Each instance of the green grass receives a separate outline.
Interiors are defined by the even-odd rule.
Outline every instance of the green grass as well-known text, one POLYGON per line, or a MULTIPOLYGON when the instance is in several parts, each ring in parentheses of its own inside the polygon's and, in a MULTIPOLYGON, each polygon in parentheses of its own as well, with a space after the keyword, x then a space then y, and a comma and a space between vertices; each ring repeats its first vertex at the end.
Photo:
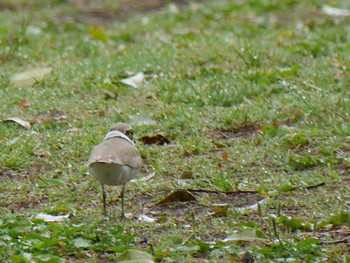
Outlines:
MULTIPOLYGON (((168 5, 155 12, 138 10, 128 14, 118 10, 127 0, 114 5, 112 1, 101 2, 97 7, 70 4, 65 1, 24 1, 6 0, 0 7, 0 75, 0 118, 19 117, 33 124, 28 131, 15 123, 4 122, 0 124, 1 161, 0 166, 0 262, 112 262, 128 249, 137 249, 150 253, 157 262, 236 262, 249 252, 259 262, 349 262, 350 143, 349 34, 350 17, 331 17, 322 12, 323 1, 268 1, 264 0, 203 2, 180 7, 178 12, 171 12, 168 5), (92 147, 100 142, 111 125, 118 121, 131 122, 138 138, 162 131, 172 143, 165 146, 137 143, 145 162, 140 178, 155 171, 153 179, 127 184, 126 210, 135 216, 121 222, 119 215, 118 189, 108 188, 110 216, 106 220, 102 215, 101 189, 99 184, 88 174, 86 162, 92 147), (208 193, 196 193, 197 202, 151 206, 173 191, 180 188, 224 191, 255 190, 260 194, 229 195, 208 193), (12 84, 10 80, 14 74, 42 67, 52 67, 51 74, 29 86, 12 84), (143 71, 147 78, 137 89, 120 85, 120 79, 143 71), (55 215, 71 215, 62 222, 47 222, 35 218, 39 212, 55 215), (229 210, 219 217, 209 215, 218 203, 229 203, 229 210), (142 213, 157 220, 153 224, 135 219, 142 213), (258 208, 245 211, 238 209, 255 203, 265 198, 258 208), (113 16, 107 19, 92 16, 91 9, 113 16), (238 241, 222 241, 237 233, 245 233, 238 241), (193 177, 183 184, 178 181, 185 172, 193 177), (151 118, 156 124, 143 125, 139 120, 151 118)), ((347 1, 331 1, 334 7, 350 9, 347 1)))

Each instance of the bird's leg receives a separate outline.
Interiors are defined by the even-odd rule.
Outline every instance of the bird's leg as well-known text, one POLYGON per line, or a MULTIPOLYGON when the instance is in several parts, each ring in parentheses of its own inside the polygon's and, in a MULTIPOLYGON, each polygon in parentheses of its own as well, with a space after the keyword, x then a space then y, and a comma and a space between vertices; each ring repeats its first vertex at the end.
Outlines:
POLYGON ((121 215, 123 219, 125 217, 124 212, 124 196, 125 186, 125 182, 122 186, 121 195, 121 203, 122 215, 121 215))
POLYGON ((102 197, 103 201, 104 215, 106 215, 107 214, 106 209, 106 195, 104 187, 104 184, 100 184, 102 185, 102 197))

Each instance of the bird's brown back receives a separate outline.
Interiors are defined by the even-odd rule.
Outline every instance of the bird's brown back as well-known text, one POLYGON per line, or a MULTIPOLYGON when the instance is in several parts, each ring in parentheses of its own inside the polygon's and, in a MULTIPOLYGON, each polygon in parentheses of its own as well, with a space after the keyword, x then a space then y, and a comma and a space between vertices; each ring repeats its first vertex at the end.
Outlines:
POLYGON ((135 168, 140 168, 142 165, 142 160, 139 152, 135 146, 126 140, 122 138, 117 137, 113 137, 106 140, 101 143, 94 148, 89 158, 88 163, 89 166, 94 163, 100 162, 101 163, 116 163, 129 166, 135 168))

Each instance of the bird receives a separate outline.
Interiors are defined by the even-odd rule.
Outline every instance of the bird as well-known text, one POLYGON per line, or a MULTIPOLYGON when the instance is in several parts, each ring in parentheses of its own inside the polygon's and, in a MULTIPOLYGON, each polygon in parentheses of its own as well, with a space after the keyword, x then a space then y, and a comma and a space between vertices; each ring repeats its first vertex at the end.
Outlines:
POLYGON ((88 162, 89 171, 92 175, 102 186, 102 196, 104 213, 106 216, 106 200, 105 185, 112 186, 117 186, 122 185, 121 196, 121 215, 124 219, 124 195, 126 183, 135 177, 140 170, 143 162, 140 154, 134 143, 133 136, 133 129, 128 123, 115 123, 107 133, 102 143, 101 143, 94 147, 89 157, 88 162))

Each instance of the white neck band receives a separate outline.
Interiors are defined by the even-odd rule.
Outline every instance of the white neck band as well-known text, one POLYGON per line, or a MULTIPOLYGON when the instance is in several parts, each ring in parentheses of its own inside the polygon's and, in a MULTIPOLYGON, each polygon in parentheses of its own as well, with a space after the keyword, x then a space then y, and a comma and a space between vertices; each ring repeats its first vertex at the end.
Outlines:
POLYGON ((134 145, 134 142, 127 136, 121 132, 116 130, 112 130, 114 131, 109 131, 106 135, 104 139, 105 140, 110 139, 108 138, 118 137, 122 138, 126 140, 132 144, 134 145))

